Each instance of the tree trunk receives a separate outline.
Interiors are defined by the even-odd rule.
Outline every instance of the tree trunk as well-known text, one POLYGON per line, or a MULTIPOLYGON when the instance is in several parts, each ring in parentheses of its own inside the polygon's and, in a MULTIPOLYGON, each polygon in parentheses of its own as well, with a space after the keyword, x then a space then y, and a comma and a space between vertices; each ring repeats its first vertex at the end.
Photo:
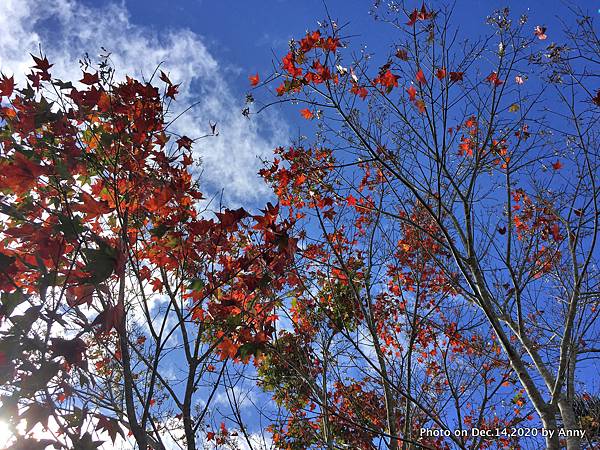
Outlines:
POLYGON ((558 429, 554 412, 547 412, 541 416, 542 424, 543 424, 544 430, 548 432, 545 437, 546 445, 546 450, 560 450, 560 441, 558 435, 558 429))
MULTIPOLYGON (((558 403, 563 424, 564 430, 568 433, 576 430, 577 431, 580 429, 577 422, 572 404, 568 399, 562 398, 558 403)), ((566 440, 567 446, 567 450, 577 450, 581 449, 581 439, 578 435, 572 436, 567 435, 566 440)))

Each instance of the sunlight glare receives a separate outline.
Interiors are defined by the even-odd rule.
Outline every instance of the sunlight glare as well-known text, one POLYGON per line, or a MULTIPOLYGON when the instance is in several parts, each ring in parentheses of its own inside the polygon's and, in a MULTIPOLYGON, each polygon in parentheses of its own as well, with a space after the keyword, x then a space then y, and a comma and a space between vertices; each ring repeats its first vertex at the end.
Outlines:
POLYGON ((0 449, 4 449, 8 447, 12 442, 13 434, 8 424, 0 419, 0 449))

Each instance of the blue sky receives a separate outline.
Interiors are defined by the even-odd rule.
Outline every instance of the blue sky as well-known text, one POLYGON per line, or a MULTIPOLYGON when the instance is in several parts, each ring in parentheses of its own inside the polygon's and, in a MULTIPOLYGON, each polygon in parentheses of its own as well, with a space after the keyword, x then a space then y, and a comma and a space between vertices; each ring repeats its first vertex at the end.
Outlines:
MULTIPOLYGON (((275 146, 287 144, 304 124, 294 108, 274 108, 249 122, 240 116, 245 94, 249 90, 248 75, 256 72, 269 74, 274 56, 285 54, 289 38, 302 36, 307 29, 314 29, 318 20, 326 16, 323 0, 286 1, 278 0, 242 1, 179 0, 168 3, 162 0, 1 0, 0 5, 0 26, 4 36, 0 43, 0 70, 21 79, 30 64, 28 52, 37 53, 40 44, 54 65, 53 75, 70 79, 81 77, 77 62, 84 52, 97 56, 101 45, 112 51, 114 66, 120 74, 149 75, 161 60, 175 82, 184 82, 176 110, 201 99, 200 105, 178 122, 176 131, 196 137, 206 133, 210 120, 218 121, 220 133, 218 138, 200 142, 194 149, 203 160, 203 182, 205 191, 212 194, 223 192, 223 201, 233 206, 262 203, 270 194, 255 174, 261 164, 257 157, 268 158, 275 146)), ((484 19, 495 7, 508 5, 515 13, 528 12, 532 24, 546 24, 550 35, 560 28, 556 13, 565 9, 561 0, 500 1, 496 0, 456 0, 455 19, 467 36, 475 37, 485 32, 484 19)), ((353 44, 364 43, 370 51, 386 56, 393 38, 391 28, 375 22, 369 14, 372 2, 367 0, 328 0, 327 6, 332 17, 340 24, 349 23, 345 33, 354 36, 353 44)), ((595 11, 598 0, 583 0, 578 5, 595 11)), ((404 3, 408 9, 420 6, 421 2, 408 0, 404 3)), ((429 7, 441 7, 443 2, 430 0, 429 7)))

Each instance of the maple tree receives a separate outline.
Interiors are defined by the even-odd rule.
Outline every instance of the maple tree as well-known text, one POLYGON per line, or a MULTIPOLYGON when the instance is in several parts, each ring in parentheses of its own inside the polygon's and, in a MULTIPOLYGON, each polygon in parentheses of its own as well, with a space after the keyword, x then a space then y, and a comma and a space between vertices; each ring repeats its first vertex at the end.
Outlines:
POLYGON ((270 426, 277 449, 331 448, 390 449, 443 448, 593 448, 597 433, 584 439, 576 431, 590 426, 592 413, 581 413, 580 406, 598 360, 598 231, 600 218, 598 105, 593 76, 600 60, 593 20, 579 11, 576 29, 565 31, 566 44, 554 43, 551 31, 503 8, 489 16, 490 35, 478 42, 460 42, 449 11, 424 5, 414 9, 376 2, 372 15, 398 32, 389 55, 382 56, 353 51, 353 41, 331 17, 291 44, 275 73, 265 78, 263 89, 273 88, 276 100, 267 99, 255 112, 276 104, 300 105, 300 113, 316 130, 314 136, 275 150, 275 159, 261 171, 303 239, 293 268, 299 280, 283 310, 292 325, 276 335, 259 364, 259 382, 282 410, 270 426), (528 427, 553 431, 544 435, 510 434, 510 430, 528 427), (487 439, 471 430, 506 430, 487 439))
POLYGON ((116 80, 106 57, 96 65, 83 60, 81 80, 69 82, 52 77, 52 64, 42 55, 32 57, 34 65, 23 86, 7 75, 0 76, 0 416, 12 429, 11 449, 93 449, 126 441, 139 449, 196 448, 257 448, 250 431, 258 419, 279 449, 389 449, 592 448, 598 443, 598 395, 590 383, 599 352, 598 343, 598 122, 600 92, 594 82, 600 57, 593 20, 578 10, 576 28, 564 30, 565 44, 556 43, 556 31, 500 9, 487 18, 491 34, 479 42, 460 42, 449 10, 374 1, 373 17, 399 34, 385 57, 352 51, 355 41, 330 17, 292 43, 272 75, 250 74, 247 81, 252 90, 274 96, 272 104, 293 104, 294 116, 315 135, 278 148, 260 173, 278 199, 259 210, 212 208, 199 189, 192 149, 199 139, 173 133, 171 106, 181 87, 158 68, 150 81, 116 80), (254 382, 273 402, 245 417, 241 409, 254 382), (230 411, 225 415, 215 404, 217 396, 226 397, 230 411), (561 437, 558 430, 587 432, 561 437))
MULTIPOLYGON (((0 415, 14 430, 13 449, 56 448, 92 449, 117 439, 130 439, 141 449, 165 449, 165 438, 174 434, 184 448, 193 449, 210 435, 210 404, 228 362, 248 363, 260 353, 273 336, 277 293, 292 280, 286 270, 293 258, 296 242, 289 232, 292 221, 279 219, 279 206, 270 204, 253 215, 242 208, 210 211, 193 175, 192 138, 170 134, 169 107, 179 88, 160 70, 161 87, 127 77, 117 82, 106 57, 96 66, 83 60, 82 77, 77 84, 52 77, 52 64, 43 56, 33 56, 34 63, 25 86, 16 86, 12 76, 2 75, 0 83, 0 238, 1 339, 0 344, 0 415), (175 375, 168 375, 174 356, 179 368, 175 375)), ((217 440, 226 440, 227 428, 223 422, 217 440)))

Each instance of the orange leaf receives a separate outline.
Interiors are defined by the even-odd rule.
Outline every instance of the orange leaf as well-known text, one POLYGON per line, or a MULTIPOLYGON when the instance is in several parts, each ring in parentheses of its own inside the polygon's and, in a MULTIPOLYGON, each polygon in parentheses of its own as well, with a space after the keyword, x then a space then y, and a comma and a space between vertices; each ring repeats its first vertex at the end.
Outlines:
POLYGON ((364 87, 359 87, 358 84, 354 83, 351 89, 351 93, 352 93, 359 96, 360 98, 364 100, 367 96, 368 94, 368 90, 364 87))
POLYGON ((220 355, 221 360, 228 358, 236 357, 235 356, 239 347, 228 338, 224 338, 222 342, 218 346, 221 354, 220 355))
POLYGON ((302 174, 295 179, 294 186, 300 186, 305 182, 307 178, 306 175, 302 174))
POLYGON ((158 278, 153 278, 151 282, 152 286, 153 286, 152 291, 155 292, 157 291, 162 292, 163 286, 163 281, 158 278))
POLYGON ((312 111, 311 111, 307 108, 300 110, 300 113, 305 119, 310 120, 314 118, 314 115, 312 111))
POLYGON ((423 72, 420 68, 416 75, 416 80, 421 84, 426 84, 426 80, 423 72))
POLYGON ((252 86, 256 86, 258 85, 260 80, 259 75, 257 72, 255 75, 252 75, 248 77, 252 86))
POLYGON ((111 209, 106 201, 98 201, 93 198, 90 194, 86 192, 82 192, 81 195, 82 205, 74 205, 73 208, 75 211, 79 211, 87 214, 93 217, 97 216, 111 212, 111 209))

